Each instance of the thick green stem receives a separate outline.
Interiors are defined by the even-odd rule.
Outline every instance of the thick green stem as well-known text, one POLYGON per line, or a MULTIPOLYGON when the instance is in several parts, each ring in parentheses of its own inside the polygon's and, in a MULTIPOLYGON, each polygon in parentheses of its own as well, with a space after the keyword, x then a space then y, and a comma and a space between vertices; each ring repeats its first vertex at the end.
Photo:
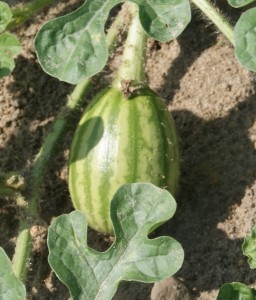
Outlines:
MULTIPOLYGON (((13 269, 18 278, 25 281, 27 269, 27 264, 31 249, 30 245, 31 241, 30 229, 33 224, 38 218, 38 209, 40 198, 41 187, 45 171, 49 161, 54 153, 54 150, 63 136, 71 115, 84 103, 85 94, 89 92, 91 85, 91 79, 87 79, 76 86, 74 90, 68 98, 67 104, 63 107, 58 115, 51 132, 50 132, 31 166, 30 175, 28 202, 25 212, 25 220, 21 221, 19 227, 19 231, 13 261, 13 269)), ((119 14, 116 18, 108 32, 107 36, 111 35, 111 38, 107 39, 110 50, 115 51, 115 43, 120 30, 124 27, 124 19, 123 14, 119 14)))
POLYGON ((232 26, 224 16, 215 8, 213 4, 209 3, 211 2, 207 0, 192 0, 193 3, 210 19, 218 28, 228 39, 232 44, 234 44, 233 33, 233 28, 232 26))
POLYGON ((13 8, 12 11, 13 18, 9 25, 8 24, 8 29, 11 29, 18 25, 19 25, 27 21, 31 16, 39 11, 56 0, 34 0, 30 2, 21 6, 13 8))
POLYGON ((137 10, 137 6, 134 4, 130 4, 133 17, 131 24, 129 28, 127 39, 125 43, 121 66, 119 70, 116 78, 113 83, 113 86, 117 88, 122 89, 124 84, 128 83, 134 86, 144 85, 145 81, 145 65, 146 55, 147 35, 143 29, 140 22, 137 10))

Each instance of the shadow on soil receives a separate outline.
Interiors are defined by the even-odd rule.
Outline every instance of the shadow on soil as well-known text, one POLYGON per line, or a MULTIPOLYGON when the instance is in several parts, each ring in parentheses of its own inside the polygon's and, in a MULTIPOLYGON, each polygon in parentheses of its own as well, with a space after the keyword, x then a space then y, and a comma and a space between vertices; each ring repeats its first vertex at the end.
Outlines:
POLYGON ((179 274, 190 282, 195 284, 189 287, 197 292, 214 289, 218 289, 220 285, 226 282, 239 281, 248 284, 255 280, 255 272, 250 270, 245 258, 242 254, 241 247, 243 241, 239 239, 231 239, 218 228, 218 224, 227 220, 233 206, 240 205, 246 189, 252 185, 256 178, 256 150, 248 135, 248 131, 255 121, 256 113, 256 93, 231 110, 228 116, 210 121, 205 121, 186 111, 173 112, 181 140, 181 154, 182 164, 180 190, 177 200, 179 207, 174 221, 170 223, 171 230, 184 247, 186 256, 183 268, 179 274), (234 272, 234 268, 240 272, 234 272), (217 281, 219 285, 215 286, 217 281))
POLYGON ((165 83, 158 92, 159 92, 164 99, 172 99, 177 91, 180 87, 180 82, 183 77, 187 71, 200 55, 203 52, 215 44, 217 40, 217 36, 215 28, 211 25, 206 23, 196 12, 193 16, 194 19, 184 31, 181 36, 178 37, 177 40, 180 46, 180 52, 178 56, 172 63, 172 65, 165 79, 165 83))
MULTIPOLYGON (((255 282, 255 272, 251 271, 241 250, 242 239, 231 239, 222 231, 218 228, 218 224, 228 219, 232 208, 236 205, 240 205, 246 189, 252 185, 256 178, 256 152, 254 144, 249 138, 249 129, 254 124, 256 116, 256 92, 246 99, 239 99, 237 106, 230 110, 228 116, 208 121, 199 118, 188 111, 172 111, 181 141, 180 149, 182 162, 180 192, 177 198, 178 210, 173 220, 164 228, 158 230, 162 235, 166 230, 177 238, 183 246, 185 251, 185 261, 182 269, 177 275, 183 277, 188 282, 190 290, 195 297, 201 292, 219 288, 225 282, 239 281, 248 284, 255 282)), ((179 87, 179 81, 185 74, 186 70, 206 47, 213 45, 211 40, 201 45, 189 29, 184 32, 183 39, 178 39, 181 46, 181 54, 174 62, 167 76, 166 84, 161 90, 162 95, 166 94, 169 98, 173 97, 175 92, 179 87), (167 84, 175 77, 173 85, 167 84), (195 43, 189 44, 189 40, 195 43)), ((256 87, 254 83, 254 92, 256 87)))
MULTIPOLYGON (((27 163, 33 159, 41 146, 47 132, 51 127, 53 121, 62 106, 67 100, 67 96, 72 87, 68 85, 50 77, 42 71, 41 67, 32 60, 28 60, 22 56, 18 56, 16 63, 16 67, 13 73, 14 80, 8 83, 7 87, 14 98, 15 111, 18 115, 16 119, 16 130, 10 137, 4 148, 1 149, 0 157, 1 161, 1 167, 2 171, 22 170, 26 167, 27 163)), ((5 131, 8 133, 8 123, 5 131)))
MULTIPOLYGON (((172 111, 181 141, 180 148, 182 165, 181 166, 181 174, 180 191, 177 197, 178 210, 173 220, 158 230, 156 234, 165 234, 173 236, 183 245, 185 252, 185 259, 183 267, 176 275, 184 278, 194 300, 202 292, 217 289, 223 284, 227 282, 239 281, 246 284, 255 282, 255 271, 251 271, 241 249, 243 239, 231 239, 222 230, 218 228, 218 224, 228 219, 233 206, 239 206, 247 188, 255 182, 256 176, 256 152, 254 143, 249 139, 249 129, 254 124, 256 116, 256 92, 246 99, 239 99, 237 106, 230 110, 229 114, 225 117, 207 121, 199 118, 187 110, 172 111)), ((167 76, 166 82, 159 92, 166 98, 172 99, 179 86, 180 81, 185 74, 187 69, 203 51, 215 43, 214 32, 207 27, 201 28, 199 22, 196 26, 196 33, 189 27, 178 40, 181 47, 181 53, 174 62, 167 76), (200 41, 200 35, 205 39, 200 41), (202 28, 203 32, 197 32, 202 28)), ((256 87, 254 83, 254 92, 256 87)))
MULTIPOLYGON (((17 103, 11 103, 15 108, 15 115, 14 119, 18 119, 16 129, 8 139, 8 141, 4 148, 0 147, 1 172, 12 171, 19 171, 24 169, 28 163, 33 160, 43 142, 45 136, 51 127, 53 121, 62 106, 66 103, 68 94, 73 90, 72 86, 49 76, 43 71, 39 64, 35 62, 36 56, 33 51, 34 59, 29 60, 21 55, 16 58, 16 66, 11 75, 15 78, 8 83, 8 88, 13 96, 17 103)), ((56 16, 61 16, 74 10, 85 1, 80 0, 72 4, 65 5, 62 10, 57 12, 56 16)), ((48 14, 49 7, 54 7, 59 1, 55 1, 57 2, 45 8, 42 13, 48 14)), ((8 135, 8 127, 12 127, 11 120, 6 123, 6 132, 8 135)), ((27 24, 33 23, 34 19, 27 20, 27 24)), ((32 49, 27 50, 31 52, 32 49)))

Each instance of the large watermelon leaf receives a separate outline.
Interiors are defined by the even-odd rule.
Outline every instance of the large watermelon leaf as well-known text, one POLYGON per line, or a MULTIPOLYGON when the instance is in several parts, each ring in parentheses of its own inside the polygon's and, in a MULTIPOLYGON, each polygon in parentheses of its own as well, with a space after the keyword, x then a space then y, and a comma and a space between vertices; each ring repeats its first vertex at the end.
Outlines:
POLYGON ((106 252, 97 252, 87 246, 87 225, 86 216, 81 211, 75 211, 67 215, 63 215, 57 218, 50 227, 48 236, 49 262, 52 268, 59 278, 69 289, 73 299, 87 299, 110 300, 115 293, 120 282, 124 280, 130 281, 153 282, 166 278, 178 271, 182 264, 184 255, 181 245, 174 239, 170 237, 160 237, 153 239, 148 239, 147 235, 153 227, 166 221, 173 216, 176 209, 176 203, 171 194, 151 184, 138 183, 123 185, 116 193, 111 203, 111 217, 115 233, 115 241, 106 252))
MULTIPOLYGON (((68 82, 72 84, 76 84, 84 79, 93 75, 102 70, 106 63, 108 58, 108 52, 104 27, 110 11, 115 6, 125 1, 121 0, 87 0, 82 6, 75 11, 67 15, 56 18, 44 24, 38 33, 35 39, 35 47, 39 61, 44 71, 52 76, 56 77, 60 80, 68 82)), ((190 5, 188 0, 130 0, 139 6, 139 14, 142 25, 147 33, 155 39, 164 42, 172 39, 178 36, 184 29, 190 21, 191 17, 190 5)))

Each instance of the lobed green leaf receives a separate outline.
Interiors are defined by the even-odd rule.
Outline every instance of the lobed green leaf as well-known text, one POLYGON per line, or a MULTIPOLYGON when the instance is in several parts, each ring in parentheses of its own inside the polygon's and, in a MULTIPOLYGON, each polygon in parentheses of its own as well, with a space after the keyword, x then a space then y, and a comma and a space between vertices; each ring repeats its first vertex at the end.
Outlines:
POLYGON ((245 237, 244 242, 242 246, 243 254, 248 257, 248 262, 250 266, 250 268, 255 269, 256 267, 256 226, 254 226, 252 230, 252 232, 250 236, 245 237))
POLYGON ((13 55, 19 54, 21 47, 20 43, 18 39, 15 35, 8 33, 2 33, 4 34, 0 34, 0 51, 3 52, 13 55))
POLYGON ((20 52, 21 46, 19 41, 16 36, 13 35, 8 33, 4 33, 0 34, 0 78, 1 78, 10 74, 16 65, 12 56, 17 54, 20 52))
POLYGON ((189 23, 191 19, 191 13, 189 1, 185 0, 133 0, 133 2, 137 3, 139 7, 139 14, 141 23, 145 31, 154 39, 162 42, 166 42, 171 40, 179 36, 189 23))
MULTIPOLYGON (((72 84, 76 84, 84 79, 93 75, 102 70, 106 63, 108 58, 108 52, 104 27, 110 11, 115 6, 125 1, 122 0, 87 0, 82 6, 75 11, 67 15, 59 17, 44 24, 36 36, 34 44, 37 53, 38 59, 44 71, 54 77, 72 84)), ((188 0, 130 0, 139 6, 139 13, 141 22, 143 27, 148 34, 157 40, 164 42, 176 37, 181 33, 190 21, 191 17, 190 5, 188 0)))
POLYGON ((229 4, 234 7, 238 8, 239 7, 245 6, 255 1, 256 0, 228 0, 229 4))
POLYGON ((236 282, 232 283, 227 283, 221 286, 217 299, 218 300, 255 300, 256 298, 256 290, 254 289, 252 289, 243 284, 236 282))
POLYGON ((234 39, 235 53, 237 58, 241 64, 250 70, 256 71, 256 8, 252 8, 243 13, 236 24, 234 30, 234 39))
POLYGON ((12 13, 10 8, 8 4, 4 2, 0 1, 0 32, 3 32, 6 28, 9 22, 11 21, 12 17, 12 13))
POLYGON ((2 78, 10 74, 14 68, 15 67, 15 63, 13 58, 12 57, 8 55, 3 52, 0 52, 0 78, 2 78))
POLYGON ((10 261, 8 257, 2 248, 0 246, 0 299, 3 300, 24 300, 26 295, 25 286, 17 279, 12 270, 12 266, 10 261))
POLYGON ((166 221, 173 216, 176 208, 176 202, 168 192, 151 184, 143 183, 123 185, 116 193, 111 203, 111 214, 115 235, 115 241, 106 252, 97 252, 87 246, 87 222, 84 213, 77 211, 58 217, 49 228, 48 239, 49 256, 48 260, 52 268, 59 278, 69 289, 73 299, 89 299, 108 300, 112 298, 121 280, 149 282, 158 281, 168 277, 178 271, 182 264, 184 256, 182 247, 175 239, 168 237, 160 237, 153 239, 148 239, 147 235, 153 227, 166 221))

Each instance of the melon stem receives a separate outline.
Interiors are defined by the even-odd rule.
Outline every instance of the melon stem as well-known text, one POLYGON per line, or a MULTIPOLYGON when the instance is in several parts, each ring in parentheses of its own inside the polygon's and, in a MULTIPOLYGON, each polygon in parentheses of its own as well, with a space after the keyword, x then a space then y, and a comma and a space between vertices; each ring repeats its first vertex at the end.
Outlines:
POLYGON ((113 83, 113 86, 119 89, 123 90, 124 86, 141 86, 145 85, 145 73, 146 51, 147 41, 148 37, 141 25, 139 18, 138 9, 136 4, 130 3, 130 10, 132 18, 124 48, 121 67, 118 71, 117 76, 113 83))

